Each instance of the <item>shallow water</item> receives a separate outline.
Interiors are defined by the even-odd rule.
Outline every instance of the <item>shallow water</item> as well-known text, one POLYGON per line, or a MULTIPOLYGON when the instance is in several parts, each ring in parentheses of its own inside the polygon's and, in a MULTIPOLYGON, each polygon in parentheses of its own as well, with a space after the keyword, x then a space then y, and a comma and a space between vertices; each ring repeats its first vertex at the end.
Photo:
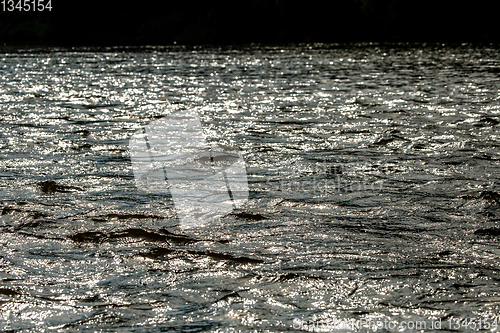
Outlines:
POLYGON ((170 48, 83 50, 27 50, 0 54, 0 148, 1 243, 0 262, 0 330, 42 331, 49 329, 95 331, 149 331, 274 332, 318 329, 318 323, 354 320, 435 321, 441 318, 444 328, 452 318, 474 318, 492 322, 500 313, 500 186, 499 182, 500 58, 497 48, 462 46, 383 47, 366 45, 343 47, 319 45, 307 46, 236 48, 170 48), (197 109, 209 142, 237 147, 244 153, 251 197, 243 208, 211 224, 186 230, 179 228, 171 197, 143 192, 135 187, 127 141, 140 126, 182 109, 197 109))

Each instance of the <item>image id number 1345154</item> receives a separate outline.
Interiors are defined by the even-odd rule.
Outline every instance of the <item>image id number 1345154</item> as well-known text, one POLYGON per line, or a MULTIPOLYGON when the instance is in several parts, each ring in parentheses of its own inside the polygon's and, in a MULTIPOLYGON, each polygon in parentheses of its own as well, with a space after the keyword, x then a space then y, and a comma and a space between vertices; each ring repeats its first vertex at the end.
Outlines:
POLYGON ((51 0, 16 0, 18 1, 12 0, 2 0, 1 2, 3 12, 7 11, 11 12, 16 11, 24 12, 35 11, 51 11, 52 9, 51 0))

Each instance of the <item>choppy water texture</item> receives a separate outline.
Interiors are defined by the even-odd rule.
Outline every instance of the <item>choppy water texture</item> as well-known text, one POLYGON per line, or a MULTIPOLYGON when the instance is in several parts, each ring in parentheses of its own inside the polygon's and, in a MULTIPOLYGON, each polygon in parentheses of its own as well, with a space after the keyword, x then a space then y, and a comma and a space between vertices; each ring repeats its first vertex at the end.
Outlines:
POLYGON ((429 320, 472 317, 491 320, 500 313, 500 230, 499 137, 500 115, 499 91, 500 55, 495 47, 371 47, 308 46, 228 49, 206 48, 176 48, 133 50, 28 50, 0 54, 0 142, 1 230, 0 245, 0 330, 58 330, 147 331, 275 332, 307 329, 292 322, 344 319, 429 320), (182 108, 198 110, 209 142, 240 147, 246 162, 250 192, 249 202, 240 210, 204 227, 180 230, 170 197, 142 192, 135 187, 127 141, 139 127, 182 108))

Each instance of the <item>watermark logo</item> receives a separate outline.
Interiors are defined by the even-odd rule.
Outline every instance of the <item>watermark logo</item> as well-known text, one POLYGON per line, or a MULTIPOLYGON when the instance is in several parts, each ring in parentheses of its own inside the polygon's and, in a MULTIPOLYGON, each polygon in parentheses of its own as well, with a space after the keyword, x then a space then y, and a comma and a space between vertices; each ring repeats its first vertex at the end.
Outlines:
MULTIPOLYGON (((436 319, 408 320, 399 321, 388 318, 361 318, 357 319, 351 318, 331 318, 323 320, 302 320, 298 318, 294 318, 291 326, 296 330, 311 332, 366 332, 389 331, 401 331, 399 332, 414 331, 437 330, 446 329, 446 324, 440 318, 436 319)), ((448 326, 450 331, 452 326, 448 326)))
POLYGON ((190 110, 183 110, 152 122, 136 132, 129 141, 129 147, 134 175, 137 188, 150 193, 165 194, 170 193, 182 228, 186 228, 202 225, 228 214, 235 208, 242 206, 248 199, 248 184, 245 163, 241 153, 237 148, 227 146, 207 145, 201 123, 196 111, 190 110))

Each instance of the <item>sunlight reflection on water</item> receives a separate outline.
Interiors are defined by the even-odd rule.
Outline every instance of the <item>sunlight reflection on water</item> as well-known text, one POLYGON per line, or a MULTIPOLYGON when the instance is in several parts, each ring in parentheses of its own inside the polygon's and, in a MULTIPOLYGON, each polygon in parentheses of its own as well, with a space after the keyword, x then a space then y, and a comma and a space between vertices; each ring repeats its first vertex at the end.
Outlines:
POLYGON ((27 52, 2 54, 0 87, 1 119, 0 185, 2 198, 0 272, 0 330, 43 330, 48 328, 126 331, 133 325, 137 330, 268 331, 293 330, 293 318, 302 320, 342 318, 430 319, 456 317, 491 318, 499 313, 498 248, 500 195, 498 186, 499 60, 497 49, 464 47, 339 47, 324 45, 311 48, 307 46, 227 49, 205 48, 154 48, 143 51, 27 52), (209 143, 239 147, 246 161, 250 192, 248 204, 208 226, 185 231, 176 227, 178 222, 170 196, 140 191, 135 187, 127 140, 139 128, 174 111, 193 109, 199 113, 209 143), (312 180, 338 182, 340 189, 318 194, 311 185, 312 180), (171 221, 165 228, 157 221, 171 221))

